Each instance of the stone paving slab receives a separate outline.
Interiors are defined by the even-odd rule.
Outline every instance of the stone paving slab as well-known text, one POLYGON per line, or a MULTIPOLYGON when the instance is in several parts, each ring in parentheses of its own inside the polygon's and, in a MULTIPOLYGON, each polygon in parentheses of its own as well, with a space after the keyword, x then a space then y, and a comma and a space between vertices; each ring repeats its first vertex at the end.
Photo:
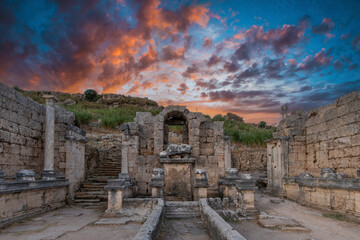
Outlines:
POLYGON ((131 217, 113 218, 103 218, 96 222, 95 225, 124 225, 130 223, 130 222, 135 223, 142 223, 144 220, 144 218, 139 216, 133 216, 131 217))
POLYGON ((125 240, 129 240, 133 239, 139 229, 141 228, 142 224, 138 223, 129 222, 123 225, 95 225, 94 223, 100 219, 104 213, 101 209, 87 209, 71 206, 73 207, 67 207, 54 211, 43 214, 40 216, 0 229, 0 239, 3 240, 66 240, 96 240, 100 239, 113 240, 117 240, 121 239, 125 240))

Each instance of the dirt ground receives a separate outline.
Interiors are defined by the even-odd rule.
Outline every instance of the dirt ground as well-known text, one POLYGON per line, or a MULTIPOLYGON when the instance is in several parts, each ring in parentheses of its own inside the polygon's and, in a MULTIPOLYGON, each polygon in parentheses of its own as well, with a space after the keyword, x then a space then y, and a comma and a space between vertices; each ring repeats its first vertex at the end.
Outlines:
POLYGON ((125 225, 95 225, 94 223, 102 217, 104 211, 99 209, 87 209, 71 206, 73 207, 66 207, 55 211, 49 212, 23 222, 14 224, 10 226, 0 230, 0 240, 51 240, 55 239, 60 240, 96 240, 100 239, 113 240, 132 240, 140 228, 142 224, 132 223, 128 223, 125 225))
POLYGON ((280 217, 285 226, 287 222, 295 222, 302 227, 302 231, 289 230, 280 230, 280 227, 273 227, 265 228, 259 225, 258 220, 248 220, 230 223, 233 227, 243 235, 247 240, 258 240, 263 239, 272 240, 327 240, 331 239, 342 240, 351 240, 360 239, 360 226, 358 223, 347 221, 343 221, 323 216, 328 213, 308 207, 286 200, 282 201, 282 200, 260 193, 256 193, 255 200, 255 204, 259 212, 265 213, 272 216, 280 217))

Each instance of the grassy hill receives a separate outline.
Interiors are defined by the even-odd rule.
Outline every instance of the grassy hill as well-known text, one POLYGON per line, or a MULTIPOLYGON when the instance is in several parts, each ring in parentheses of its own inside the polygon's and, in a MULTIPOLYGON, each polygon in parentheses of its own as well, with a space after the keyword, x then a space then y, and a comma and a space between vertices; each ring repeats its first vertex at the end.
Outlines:
MULTIPOLYGON (((14 87, 18 91, 24 95, 42 104, 46 104, 42 94, 52 94, 56 96, 58 100, 58 104, 65 109, 75 114, 76 120, 75 124, 79 126, 84 125, 88 125, 92 122, 99 122, 103 128, 112 129, 124 123, 133 121, 137 112, 151 112, 154 116, 161 112, 162 108, 156 102, 146 98, 142 98, 127 96, 116 94, 108 94, 98 95, 92 100, 87 99, 84 94, 72 94, 59 92, 27 91, 14 87)), ((224 121, 224 127, 225 135, 230 136, 233 141, 240 142, 250 146, 265 146, 264 140, 272 138, 273 131, 277 131, 275 127, 266 126, 265 121, 258 125, 244 122, 242 118, 229 112, 226 116, 217 115, 212 118, 213 121, 224 121)), ((180 129, 173 129, 179 133, 180 129)))

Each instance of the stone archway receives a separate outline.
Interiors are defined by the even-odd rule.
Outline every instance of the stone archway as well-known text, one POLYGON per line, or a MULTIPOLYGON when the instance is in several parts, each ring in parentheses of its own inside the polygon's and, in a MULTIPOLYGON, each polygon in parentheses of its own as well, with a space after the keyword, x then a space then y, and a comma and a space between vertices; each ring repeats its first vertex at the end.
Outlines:
POLYGON ((189 125, 188 120, 184 113, 180 111, 174 111, 167 113, 164 118, 164 139, 163 137, 164 144, 164 148, 166 148, 168 144, 174 143, 175 144, 189 144, 189 125))

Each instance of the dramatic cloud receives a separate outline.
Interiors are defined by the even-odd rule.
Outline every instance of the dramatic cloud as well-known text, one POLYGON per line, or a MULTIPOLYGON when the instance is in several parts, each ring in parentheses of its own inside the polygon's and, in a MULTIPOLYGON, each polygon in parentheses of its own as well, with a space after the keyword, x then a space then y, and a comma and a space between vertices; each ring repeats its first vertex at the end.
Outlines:
POLYGON ((181 94, 186 94, 186 91, 190 89, 189 88, 185 83, 181 83, 177 89, 177 90, 181 92, 181 94))
POLYGON ((255 9, 232 0, 225 4, 220 1, 209 1, 204 4, 200 1, 128 0, 114 1, 110 0, 72 1, 65 0, 49 1, 22 1, 2 0, 0 4, 0 81, 10 86, 16 85, 27 90, 49 90, 73 92, 82 92, 90 87, 101 93, 119 93, 151 98, 162 104, 186 104, 190 110, 199 110, 211 115, 230 111, 241 114, 245 120, 254 121, 266 120, 275 122, 279 119, 280 105, 291 104, 291 109, 328 104, 334 97, 359 89, 358 80, 353 80, 359 76, 360 48, 360 34, 357 24, 360 18, 356 11, 360 6, 358 1, 352 0, 348 4, 336 3, 332 4, 338 11, 329 11, 316 5, 309 8, 301 1, 292 1, 287 4, 279 4, 272 12, 263 4, 258 4, 255 9), (322 19, 310 25, 310 14, 313 19, 322 19), (304 16, 299 20, 299 13, 304 16))
POLYGON ((194 74, 199 72, 200 71, 198 67, 196 65, 192 65, 188 67, 185 72, 182 73, 182 76, 185 78, 191 78, 195 75, 194 74))
POLYGON ((311 56, 309 55, 304 59, 302 63, 299 63, 298 68, 300 70, 309 71, 318 70, 322 68, 324 66, 326 66, 330 64, 333 58, 332 56, 328 56, 330 55, 324 50, 326 49, 322 49, 322 51, 317 53, 315 56, 311 56))
POLYGON ((220 61, 221 63, 221 58, 217 57, 219 56, 213 55, 209 58, 209 59, 206 64, 207 64, 208 68, 209 67, 213 66, 219 63, 220 61))
POLYGON ((311 30, 312 33, 317 34, 324 34, 328 33, 333 29, 335 25, 333 21, 329 18, 324 18, 321 23, 321 24, 317 26, 313 26, 311 30))
POLYGON ((203 45, 203 47, 211 47, 212 43, 212 39, 210 38, 205 38, 203 45))
POLYGON ((218 82, 215 78, 211 79, 207 81, 206 81, 202 79, 198 79, 194 82, 196 82, 196 86, 207 89, 208 90, 213 90, 218 88, 218 82))
POLYGON ((359 34, 355 36, 352 41, 352 47, 357 50, 360 50, 360 34, 359 34))

